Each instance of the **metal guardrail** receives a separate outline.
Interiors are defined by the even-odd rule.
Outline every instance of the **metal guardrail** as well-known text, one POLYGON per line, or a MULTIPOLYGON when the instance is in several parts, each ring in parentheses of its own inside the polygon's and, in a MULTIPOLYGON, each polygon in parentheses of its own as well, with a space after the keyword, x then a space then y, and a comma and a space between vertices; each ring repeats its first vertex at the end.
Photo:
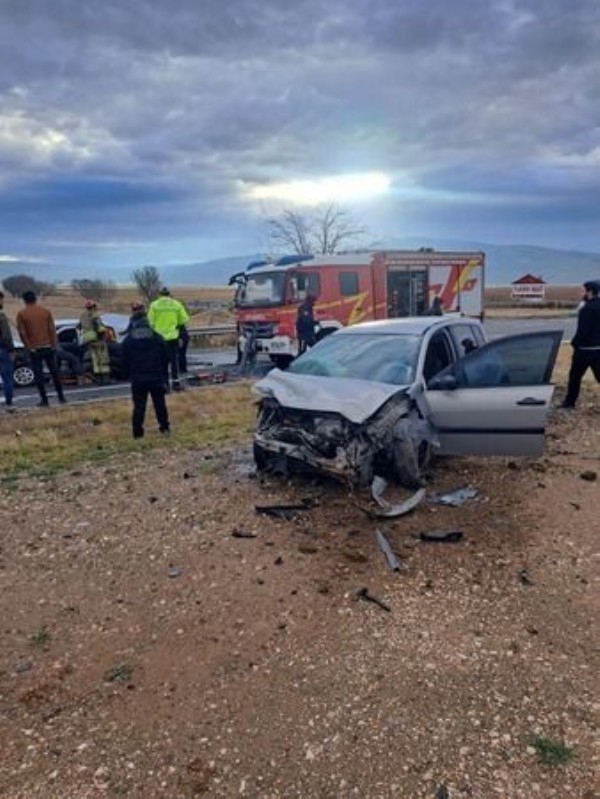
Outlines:
POLYGON ((199 326, 188 327, 188 333, 190 337, 195 337, 217 335, 222 335, 235 334, 237 329, 235 323, 226 323, 228 324, 223 324, 199 326))

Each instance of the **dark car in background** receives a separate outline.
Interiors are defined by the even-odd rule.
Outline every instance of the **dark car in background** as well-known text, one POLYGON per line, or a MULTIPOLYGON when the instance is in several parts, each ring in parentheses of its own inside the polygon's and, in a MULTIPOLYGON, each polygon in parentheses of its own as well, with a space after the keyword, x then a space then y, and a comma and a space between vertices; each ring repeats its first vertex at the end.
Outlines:
MULTIPOLYGON (((59 348, 59 363, 61 374, 68 379, 77 376, 69 364, 73 357, 81 361, 84 374, 91 374, 91 358, 84 344, 78 318, 55 319, 59 348), (60 349, 67 352, 72 358, 61 357, 60 349)), ((108 343, 111 367, 111 377, 116 380, 121 380, 124 376, 121 352, 121 343, 126 335, 129 322, 129 316, 117 314, 106 314, 101 317, 111 332, 111 339, 108 343)), ((28 387, 34 384, 34 376, 29 356, 18 336, 14 333, 15 356, 14 367, 14 382, 16 387, 28 387)))

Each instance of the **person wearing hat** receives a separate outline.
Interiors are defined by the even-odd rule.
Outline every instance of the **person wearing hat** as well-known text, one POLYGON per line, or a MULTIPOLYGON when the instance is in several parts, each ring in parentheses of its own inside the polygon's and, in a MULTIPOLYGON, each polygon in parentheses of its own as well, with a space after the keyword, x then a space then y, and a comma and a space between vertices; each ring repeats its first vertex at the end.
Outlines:
POLYGON ((38 302, 35 292, 27 289, 22 296, 25 307, 18 312, 16 322, 19 335, 29 354, 37 388, 40 396, 39 406, 46 407, 49 403, 45 385, 44 364, 50 373, 60 403, 64 405, 66 401, 57 368, 56 353, 58 338, 52 313, 38 302))
POLYGON ((79 322, 83 337, 84 345, 88 347, 92 362, 92 371, 97 381, 101 384, 107 381, 110 375, 110 358, 107 337, 107 331, 97 307, 96 301, 89 299, 84 303, 84 310, 79 322))
POLYGON ((151 397, 160 432, 167 435, 171 431, 165 396, 166 392, 164 377, 168 362, 167 345, 162 337, 150 328, 144 305, 140 302, 134 302, 131 306, 132 313, 127 335, 122 344, 123 367, 130 380, 133 405, 132 424, 133 438, 140 438, 144 437, 144 423, 148 394, 151 397))
POLYGON ((566 396, 561 406, 565 409, 573 409, 578 399, 582 380, 589 367, 591 368, 597 382, 600 383, 600 285, 595 281, 588 281, 583 284, 584 293, 582 298, 583 302, 578 313, 577 330, 571 342, 573 351, 566 396))
MULTIPOLYGON (((189 320, 189 315, 183 304, 172 297, 167 286, 160 289, 160 296, 150 304, 147 317, 151 328, 163 338, 167 346, 171 376, 171 385, 174 392, 184 389, 180 382, 179 365, 179 341, 181 328, 185 326, 189 320)), ((167 386, 168 384, 168 370, 167 372, 167 386)))

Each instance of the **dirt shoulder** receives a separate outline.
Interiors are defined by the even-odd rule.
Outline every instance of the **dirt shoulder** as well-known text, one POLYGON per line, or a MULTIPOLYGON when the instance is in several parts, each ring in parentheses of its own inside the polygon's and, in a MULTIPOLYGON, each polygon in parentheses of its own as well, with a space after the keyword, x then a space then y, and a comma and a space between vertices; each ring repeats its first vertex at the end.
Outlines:
POLYGON ((592 799, 597 791, 600 652, 597 624, 600 608, 599 482, 581 478, 583 471, 600 471, 599 407, 590 403, 578 413, 553 419, 546 456, 539 461, 448 460, 437 464, 434 491, 472 484, 481 494, 458 509, 422 504, 409 518, 377 525, 342 487, 330 483, 259 481, 251 476, 249 450, 136 453, 43 481, 23 479, 0 493, 0 594, 2 629, 0 660, 0 795, 4 797, 348 797, 572 797, 592 799), (312 505, 289 522, 256 514, 255 505, 306 500, 312 505), (574 749, 564 766, 539 764, 535 746, 546 738, 574 749), (390 573, 372 537, 376 525, 384 529, 403 563, 400 573, 390 573), (465 536, 456 544, 422 544, 418 533, 434 529, 461 530, 465 536), (390 605, 390 612, 355 598, 363 586, 390 605))

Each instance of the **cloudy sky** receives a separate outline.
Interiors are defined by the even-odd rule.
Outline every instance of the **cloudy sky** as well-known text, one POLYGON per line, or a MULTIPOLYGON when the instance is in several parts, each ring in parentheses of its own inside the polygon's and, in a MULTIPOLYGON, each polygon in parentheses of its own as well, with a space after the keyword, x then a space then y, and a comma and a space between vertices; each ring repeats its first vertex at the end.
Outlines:
POLYGON ((298 210, 332 197, 368 228, 374 240, 395 237, 449 238, 498 243, 526 243, 600 252, 600 2, 594 0, 283 0, 0 0, 0 267, 20 262, 78 265, 90 269, 187 262, 263 251, 268 248, 264 218, 294 204, 298 210))

